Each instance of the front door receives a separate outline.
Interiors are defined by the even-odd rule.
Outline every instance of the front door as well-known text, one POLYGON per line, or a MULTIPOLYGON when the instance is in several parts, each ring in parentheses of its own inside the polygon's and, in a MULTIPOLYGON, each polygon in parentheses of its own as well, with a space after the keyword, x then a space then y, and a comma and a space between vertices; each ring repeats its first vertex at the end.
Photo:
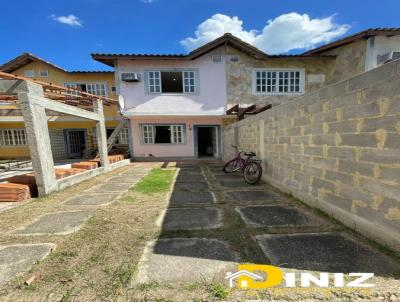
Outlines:
POLYGON ((74 130, 70 129, 72 130, 66 130, 66 134, 67 144, 68 154, 70 158, 78 158, 82 157, 83 152, 86 148, 86 135, 85 130, 74 130))
POLYGON ((200 158, 203 157, 219 157, 219 126, 194 126, 195 130, 195 146, 196 156, 200 158))

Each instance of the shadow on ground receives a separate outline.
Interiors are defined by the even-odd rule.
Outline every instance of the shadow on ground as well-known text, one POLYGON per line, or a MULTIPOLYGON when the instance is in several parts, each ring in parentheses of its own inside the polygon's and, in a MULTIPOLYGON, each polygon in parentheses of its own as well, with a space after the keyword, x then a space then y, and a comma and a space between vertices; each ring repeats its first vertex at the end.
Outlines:
POLYGON ((160 219, 161 232, 158 240, 148 243, 143 256, 136 282, 187 281, 222 281, 226 273, 236 271, 238 263, 272 264, 276 266, 304 271, 343 272, 371 272, 382 276, 398 274, 400 270, 398 259, 384 253, 364 239, 350 231, 342 225, 311 209, 299 202, 281 193, 264 183, 253 186, 246 184, 240 174, 225 174, 222 170, 222 162, 204 164, 178 164, 178 170, 173 189, 169 197, 168 207, 160 219))

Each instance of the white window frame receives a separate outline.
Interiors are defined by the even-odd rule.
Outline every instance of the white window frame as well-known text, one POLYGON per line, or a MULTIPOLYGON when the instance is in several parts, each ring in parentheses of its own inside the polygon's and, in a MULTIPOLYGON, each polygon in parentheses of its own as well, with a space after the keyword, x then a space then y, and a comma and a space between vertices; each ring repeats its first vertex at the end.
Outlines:
POLYGON ((34 78, 35 76, 35 70, 25 70, 24 73, 25 77, 34 78))
POLYGON ((186 144, 186 125, 182 124, 140 124, 141 138, 141 143, 145 145, 181 145, 186 144), (155 127, 158 126, 167 126, 171 127, 171 143, 155 143, 155 136, 156 132, 155 127))
POLYGON ((128 145, 129 143, 129 135, 128 128, 124 127, 126 128, 122 128, 121 131, 118 136, 118 140, 120 145, 128 145))
MULTIPOLYGON (((107 97, 109 96, 108 86, 108 82, 67 82, 63 83, 63 86, 69 88, 78 88, 78 85, 85 85, 86 87, 86 92, 89 93, 107 97), (96 91, 97 93, 97 90, 104 92, 104 94, 99 94, 93 93, 92 89, 94 85, 96 91), (98 87, 96 86, 101 86, 103 87, 98 87)), ((67 93, 71 95, 76 95, 79 93, 75 92, 71 92, 67 93)))
POLYGON ((300 95, 304 94, 305 88, 305 70, 302 68, 255 68, 254 70, 253 68, 252 79, 252 89, 253 95, 300 95), (279 92, 279 72, 300 72, 299 91, 297 92, 279 92), (275 91, 271 92, 261 92, 257 91, 257 77, 256 79, 257 72, 264 72, 268 73, 269 72, 276 73, 275 91))
POLYGON ((162 93, 161 73, 161 71, 148 71, 147 73, 148 81, 147 85, 148 93, 153 94, 158 94, 162 93))
POLYGON ((191 94, 196 92, 196 76, 195 71, 191 70, 185 70, 182 72, 183 88, 183 93, 187 94, 191 94))
POLYGON ((8 129, 0 129, 0 146, 3 147, 14 147, 27 146, 28 142, 27 141, 27 137, 26 132, 24 128, 18 128, 10 129, 6 128, 8 129), (7 144, 6 141, 6 136, 7 138, 7 144))
POLYGON ((49 70, 39 70, 39 77, 48 77, 49 75, 49 70))
POLYGON ((147 94, 156 95, 172 95, 199 94, 199 75, 197 69, 192 69, 188 68, 186 69, 171 69, 149 70, 145 70, 145 90, 147 94), (162 72, 181 72, 182 76, 182 92, 163 92, 162 83, 161 78, 162 80, 162 72), (186 85, 185 83, 185 79, 192 80, 192 84, 186 85), (159 85, 156 84, 155 81, 157 78, 159 81, 159 85), (189 91, 188 87, 192 87, 193 91, 189 91), (154 89, 154 91, 150 91, 152 86, 154 89), (156 75, 156 77, 153 76, 156 75))

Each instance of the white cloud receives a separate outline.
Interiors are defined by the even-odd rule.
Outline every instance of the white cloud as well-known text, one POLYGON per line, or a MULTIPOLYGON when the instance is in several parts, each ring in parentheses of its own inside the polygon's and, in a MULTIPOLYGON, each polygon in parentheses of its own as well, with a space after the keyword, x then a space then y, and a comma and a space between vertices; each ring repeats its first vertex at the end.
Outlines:
POLYGON ((79 18, 72 14, 71 14, 67 16, 57 16, 53 14, 52 13, 51 17, 54 21, 74 27, 82 27, 82 23, 83 23, 79 18))
POLYGON ((221 14, 216 14, 202 23, 198 26, 194 37, 188 37, 180 42, 183 47, 189 51, 219 37, 228 32, 270 54, 286 53, 291 50, 298 49, 309 49, 314 47, 320 43, 326 43, 342 35, 348 31, 350 26, 346 24, 339 25, 333 22, 333 16, 312 19, 306 14, 302 14, 294 13, 284 14, 272 20, 268 20, 265 26, 262 30, 250 30, 246 31, 243 27, 243 22, 237 17, 232 17, 221 14))
POLYGON ((149 4, 154 2, 154 0, 140 0, 144 3, 149 4))

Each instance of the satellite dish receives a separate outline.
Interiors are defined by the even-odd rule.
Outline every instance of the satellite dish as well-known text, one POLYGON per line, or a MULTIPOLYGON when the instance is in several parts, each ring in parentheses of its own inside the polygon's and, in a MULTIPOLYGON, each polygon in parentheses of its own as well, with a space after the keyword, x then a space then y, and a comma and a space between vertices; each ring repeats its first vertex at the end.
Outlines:
POLYGON ((124 99, 122 95, 119 95, 118 98, 119 108, 120 106, 120 111, 124 111, 125 106, 124 99))

